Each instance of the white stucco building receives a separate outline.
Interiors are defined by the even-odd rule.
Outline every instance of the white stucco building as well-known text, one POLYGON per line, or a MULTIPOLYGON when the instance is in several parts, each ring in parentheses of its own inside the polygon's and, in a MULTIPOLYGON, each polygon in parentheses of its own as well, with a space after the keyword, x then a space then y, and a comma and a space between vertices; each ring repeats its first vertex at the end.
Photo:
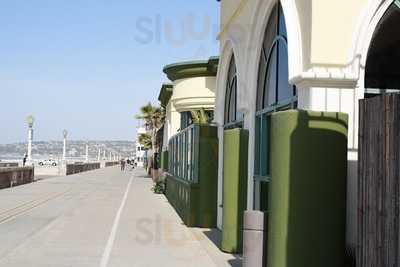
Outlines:
POLYGON ((144 165, 147 160, 147 152, 144 146, 138 142, 139 137, 142 133, 143 134, 147 133, 146 128, 143 126, 139 126, 137 129, 137 138, 135 144, 136 142, 136 149, 135 160, 137 164, 138 167, 144 167, 144 165))
POLYGON ((382 89, 393 89, 400 88, 399 79, 400 71, 393 62, 399 59, 399 30, 392 29, 398 29, 400 2, 391 0, 339 0, 335 1, 283 0, 221 0, 221 27, 218 37, 220 44, 220 63, 218 67, 215 119, 219 126, 219 227, 222 228, 223 141, 224 126, 237 123, 249 131, 248 160, 248 180, 247 209, 257 209, 254 177, 256 117, 261 110, 274 106, 278 106, 316 111, 337 111, 349 114, 348 133, 348 156, 347 229, 346 237, 348 246, 355 247, 357 236, 357 169, 358 147, 358 101, 372 93, 380 93, 382 89), (259 105, 260 97, 257 93, 261 83, 264 88, 272 75, 279 75, 276 81, 276 93, 283 94, 282 99, 275 95, 278 101, 271 101, 268 95, 259 105), (387 73, 390 69, 392 79, 386 85, 375 81, 387 73), (287 82, 292 89, 280 92, 287 82), (232 98, 225 95, 227 91, 231 93, 232 98), (277 67, 271 72, 271 65, 277 67), (374 68, 374 64, 381 67, 374 68))
POLYGON ((163 70, 167 76, 171 83, 163 84, 160 91, 159 100, 166 110, 166 117, 164 126, 163 151, 168 150, 168 142, 171 137, 188 126, 191 122, 191 116, 190 112, 203 109, 213 116, 215 104, 216 78, 218 59, 217 57, 212 57, 207 60, 191 61, 176 63, 165 66, 163 70))

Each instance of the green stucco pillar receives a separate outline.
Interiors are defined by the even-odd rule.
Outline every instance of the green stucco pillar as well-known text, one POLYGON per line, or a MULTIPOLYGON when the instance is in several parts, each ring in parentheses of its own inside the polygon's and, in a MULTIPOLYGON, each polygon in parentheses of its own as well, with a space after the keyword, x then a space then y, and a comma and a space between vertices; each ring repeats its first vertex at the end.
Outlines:
POLYGON ((240 253, 242 250, 243 224, 243 215, 246 208, 247 200, 247 189, 248 135, 248 131, 241 129, 233 129, 224 131, 224 156, 223 197, 223 228, 221 249, 226 252, 231 253, 240 253))
POLYGON ((270 155, 271 171, 271 180, 269 208, 268 259, 268 267, 341 267, 344 263, 345 238, 346 189, 347 144, 347 128, 348 118, 345 113, 313 112, 293 110, 273 114, 271 120, 271 151, 270 155))
POLYGON ((168 169, 168 151, 163 151, 161 154, 161 166, 160 166, 163 171, 167 171, 168 169))

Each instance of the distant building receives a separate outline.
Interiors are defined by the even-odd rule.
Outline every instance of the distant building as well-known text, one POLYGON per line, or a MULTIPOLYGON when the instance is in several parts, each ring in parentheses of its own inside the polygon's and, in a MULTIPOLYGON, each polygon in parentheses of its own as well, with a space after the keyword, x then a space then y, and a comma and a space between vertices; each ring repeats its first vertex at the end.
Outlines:
POLYGON ((135 159, 139 167, 144 167, 144 166, 147 161, 147 152, 144 146, 145 145, 140 144, 138 141, 141 134, 147 133, 146 129, 142 124, 137 128, 136 149, 135 159))

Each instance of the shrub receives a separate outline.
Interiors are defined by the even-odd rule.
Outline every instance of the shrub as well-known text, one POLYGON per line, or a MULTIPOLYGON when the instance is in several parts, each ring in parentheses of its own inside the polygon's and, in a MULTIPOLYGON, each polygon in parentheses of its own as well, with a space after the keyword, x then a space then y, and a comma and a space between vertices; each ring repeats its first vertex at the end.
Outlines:
POLYGON ((160 181, 156 183, 153 188, 153 192, 156 194, 164 194, 165 192, 165 183, 164 181, 160 181))

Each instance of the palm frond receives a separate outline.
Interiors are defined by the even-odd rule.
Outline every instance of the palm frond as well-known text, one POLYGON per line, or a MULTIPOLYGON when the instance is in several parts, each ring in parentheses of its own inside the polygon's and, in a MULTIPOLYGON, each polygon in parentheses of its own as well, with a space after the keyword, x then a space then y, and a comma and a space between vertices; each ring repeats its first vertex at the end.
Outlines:
POLYGON ((192 115, 192 119, 193 123, 202 124, 206 124, 210 122, 210 118, 209 116, 203 108, 199 110, 194 110, 190 111, 191 115, 192 115))
POLYGON ((192 118, 193 123, 200 123, 200 118, 199 114, 197 110, 192 110, 194 111, 190 111, 192 118))
POLYGON ((150 134, 144 133, 145 134, 140 134, 138 138, 138 140, 139 144, 143 145, 145 148, 146 149, 150 149, 152 146, 152 139, 150 134))
POLYGON ((206 124, 209 123, 210 119, 208 115, 203 108, 201 109, 200 110, 200 122, 198 123, 202 124, 206 124))

